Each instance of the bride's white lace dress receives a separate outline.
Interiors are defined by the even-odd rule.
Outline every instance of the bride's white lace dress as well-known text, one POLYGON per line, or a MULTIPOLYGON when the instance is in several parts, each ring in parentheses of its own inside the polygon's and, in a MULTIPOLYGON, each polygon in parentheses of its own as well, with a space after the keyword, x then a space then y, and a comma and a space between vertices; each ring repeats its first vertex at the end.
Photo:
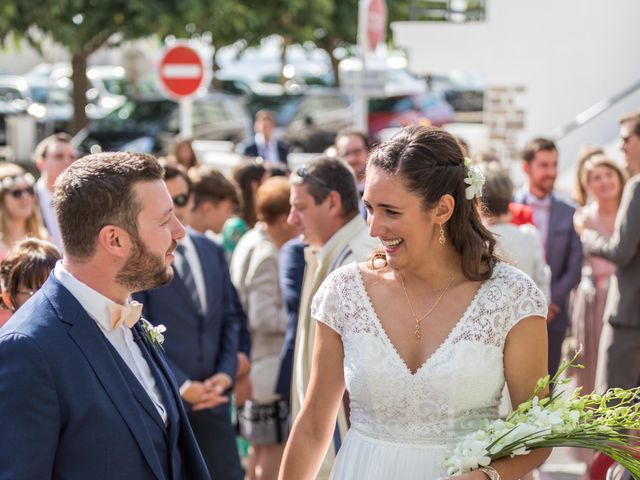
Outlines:
POLYGON ((344 373, 351 406, 350 418, 351 427, 341 447, 330 477, 337 480, 410 480, 419 479, 432 480, 445 476, 441 464, 446 451, 464 435, 481 427, 484 420, 496 418, 504 381, 503 351, 507 333, 521 319, 530 316, 546 316, 547 306, 544 296, 529 277, 517 269, 502 263, 497 264, 491 278, 483 283, 461 318, 445 340, 415 373, 411 372, 389 339, 378 318, 365 289, 359 267, 354 263, 334 271, 321 286, 312 304, 312 317, 326 324, 341 335, 344 347, 344 373))

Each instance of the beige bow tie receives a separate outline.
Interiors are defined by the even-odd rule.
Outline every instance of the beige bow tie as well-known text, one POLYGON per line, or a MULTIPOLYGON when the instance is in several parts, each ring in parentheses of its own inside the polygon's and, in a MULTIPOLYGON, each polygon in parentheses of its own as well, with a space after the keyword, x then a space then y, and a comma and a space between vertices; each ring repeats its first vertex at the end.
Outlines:
POLYGON ((129 328, 133 327, 140 317, 142 311, 143 305, 136 301, 132 301, 126 305, 120 305, 113 303, 109 303, 109 310, 111 318, 111 327, 113 331, 118 327, 123 324, 129 328))

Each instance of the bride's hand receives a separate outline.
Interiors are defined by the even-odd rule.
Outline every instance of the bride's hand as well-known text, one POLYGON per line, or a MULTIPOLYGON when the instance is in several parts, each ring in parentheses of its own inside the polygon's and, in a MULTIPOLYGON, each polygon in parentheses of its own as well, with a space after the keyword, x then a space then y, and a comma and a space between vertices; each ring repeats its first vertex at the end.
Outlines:
POLYGON ((447 480, 487 480, 488 476, 479 470, 474 470, 474 471, 458 476, 453 477, 449 477, 449 479, 447 480))

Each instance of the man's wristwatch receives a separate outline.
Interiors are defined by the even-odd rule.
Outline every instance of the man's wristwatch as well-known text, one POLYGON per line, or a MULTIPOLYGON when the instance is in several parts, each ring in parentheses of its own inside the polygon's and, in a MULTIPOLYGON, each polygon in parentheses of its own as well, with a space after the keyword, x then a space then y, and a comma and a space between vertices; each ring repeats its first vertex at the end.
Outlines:
POLYGON ((499 474, 494 468, 490 466, 485 466, 487 467, 480 467, 479 470, 485 474, 489 479, 490 480, 501 480, 501 478, 499 474))

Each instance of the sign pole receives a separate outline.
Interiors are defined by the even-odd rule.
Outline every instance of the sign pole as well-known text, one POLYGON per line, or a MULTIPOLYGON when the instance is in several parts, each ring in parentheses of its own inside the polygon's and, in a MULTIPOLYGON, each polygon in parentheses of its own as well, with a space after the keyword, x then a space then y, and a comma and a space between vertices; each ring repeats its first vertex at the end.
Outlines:
POLYGON ((366 38, 367 12, 369 0, 359 0, 358 7, 358 33, 357 37, 358 43, 358 56, 361 66, 361 70, 357 74, 355 102, 354 106, 355 122, 356 128, 368 135, 368 98, 364 91, 363 83, 366 76, 366 57, 367 43, 366 38))
POLYGON ((189 97, 184 97, 179 100, 179 119, 180 135, 182 139, 191 139, 193 136, 193 122, 192 124, 193 116, 193 99, 190 95, 189 97))

